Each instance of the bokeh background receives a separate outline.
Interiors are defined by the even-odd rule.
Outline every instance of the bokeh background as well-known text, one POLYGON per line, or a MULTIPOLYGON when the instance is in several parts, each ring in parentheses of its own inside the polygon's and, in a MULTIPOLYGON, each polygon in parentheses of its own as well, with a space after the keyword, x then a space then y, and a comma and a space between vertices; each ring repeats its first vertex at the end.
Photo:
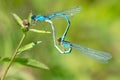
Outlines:
MULTIPOLYGON (((0 56, 3 57, 7 57, 11 56, 15 49, 22 35, 22 30, 21 32, 20 27, 14 19, 11 13, 15 13, 21 17, 23 19, 27 18, 28 14, 32 10, 33 14, 45 14, 50 13, 68 8, 75 6, 80 6, 82 7, 82 11, 78 14, 71 18, 70 19, 71 23, 71 27, 67 35, 67 40, 71 42, 95 49, 100 50, 107 52, 109 52, 113 57, 108 64, 102 64, 81 54, 78 51, 74 50, 69 55, 65 55, 59 54, 59 52, 55 49, 53 45, 52 34, 39 34, 31 32, 29 32, 26 39, 23 44, 23 45, 29 43, 33 41, 41 40, 43 42, 31 50, 25 52, 26 54, 20 56, 35 59, 47 65, 50 69, 50 70, 39 69, 31 68, 19 65, 20 64, 14 64, 11 68, 7 76, 6 80, 120 80, 120 0, 0 0, 0 56)), ((64 19, 54 19, 53 21, 55 25, 56 30, 57 38, 61 37, 61 36, 65 29, 67 24, 64 19)), ((47 23, 44 22, 36 24, 33 28, 34 28, 47 31, 51 31, 51 26, 47 23)), ((0 71, 1 71, 5 68, 7 63, 3 64, 4 63, 0 63, 0 71)))

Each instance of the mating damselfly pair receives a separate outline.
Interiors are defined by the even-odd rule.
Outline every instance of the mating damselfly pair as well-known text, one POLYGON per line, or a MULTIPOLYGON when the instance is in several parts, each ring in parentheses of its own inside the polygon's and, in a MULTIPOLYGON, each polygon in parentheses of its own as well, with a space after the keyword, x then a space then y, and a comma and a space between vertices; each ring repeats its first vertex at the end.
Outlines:
POLYGON ((69 8, 65 10, 54 13, 47 15, 32 15, 31 18, 32 20, 37 21, 44 21, 50 23, 52 30, 53 40, 55 48, 60 52, 60 53, 65 54, 71 53, 73 47, 77 49, 79 52, 88 56, 104 63, 107 63, 109 59, 110 60, 112 57, 110 53, 109 55, 109 53, 96 50, 89 48, 84 47, 80 45, 74 44, 67 41, 65 41, 66 35, 70 27, 70 23, 69 16, 73 16, 81 11, 82 8, 78 6, 70 8, 69 8), (68 24, 67 25, 66 29, 63 34, 62 37, 59 38, 58 41, 63 48, 68 48, 66 49, 68 50, 64 49, 64 50, 59 48, 56 43, 56 37, 55 30, 54 26, 55 27, 51 19, 55 18, 57 17, 61 17, 65 18, 68 24))

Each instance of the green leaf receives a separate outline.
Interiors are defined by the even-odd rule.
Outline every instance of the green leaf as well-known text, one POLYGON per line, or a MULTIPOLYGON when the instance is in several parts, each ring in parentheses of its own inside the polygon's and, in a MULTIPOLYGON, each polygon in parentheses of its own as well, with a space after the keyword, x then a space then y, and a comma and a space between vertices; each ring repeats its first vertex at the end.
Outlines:
POLYGON ((33 32, 40 33, 50 33, 52 32, 40 30, 34 29, 30 29, 28 30, 33 32))
MULTIPOLYGON (((49 69, 46 65, 38 61, 33 59, 23 58, 15 58, 13 62, 21 64, 25 66, 32 67, 32 68, 45 69, 49 69)), ((9 62, 10 60, 11 59, 7 57, 5 58, 0 58, 0 61, 3 62, 9 62)))
POLYGON ((28 17, 28 21, 31 25, 31 20, 32 12, 31 10, 28 17))
POLYGON ((33 42, 26 45, 22 47, 18 50, 18 54, 20 54, 21 53, 34 47, 38 44, 42 42, 40 41, 35 41, 37 42, 33 42))
POLYGON ((12 13, 13 16, 18 23, 21 27, 24 27, 22 19, 17 15, 14 13, 12 13))

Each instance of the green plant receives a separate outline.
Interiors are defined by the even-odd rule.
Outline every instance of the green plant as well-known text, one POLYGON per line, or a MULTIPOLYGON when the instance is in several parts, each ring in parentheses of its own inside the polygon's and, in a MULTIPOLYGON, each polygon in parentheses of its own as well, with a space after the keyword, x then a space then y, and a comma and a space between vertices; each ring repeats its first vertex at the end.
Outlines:
POLYGON ((20 17, 13 13, 14 14, 12 14, 15 19, 21 27, 21 29, 23 33, 23 35, 16 49, 15 50, 15 51, 12 56, 13 57, 6 57, 4 58, 0 57, 0 62, 8 62, 8 65, 5 70, 3 74, 0 79, 3 80, 5 79, 6 75, 7 74, 10 67, 11 67, 12 63, 19 63, 23 65, 36 68, 49 69, 46 65, 36 60, 26 58, 16 57, 18 55, 24 52, 25 51, 30 49, 34 47, 38 44, 42 42, 40 41, 32 42, 22 47, 21 46, 23 42, 27 35, 28 31, 30 31, 38 33, 50 33, 50 32, 39 30, 34 29, 30 29, 31 23, 31 19, 32 13, 29 14, 28 19, 26 19, 22 20, 20 17))

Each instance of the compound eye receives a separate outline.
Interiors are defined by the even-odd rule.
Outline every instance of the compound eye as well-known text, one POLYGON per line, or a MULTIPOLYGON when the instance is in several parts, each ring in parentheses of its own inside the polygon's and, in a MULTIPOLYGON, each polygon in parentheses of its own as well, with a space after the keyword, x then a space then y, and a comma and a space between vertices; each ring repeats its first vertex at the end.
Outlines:
POLYGON ((37 15, 33 15, 32 14, 31 19, 35 20, 36 16, 37 15))

